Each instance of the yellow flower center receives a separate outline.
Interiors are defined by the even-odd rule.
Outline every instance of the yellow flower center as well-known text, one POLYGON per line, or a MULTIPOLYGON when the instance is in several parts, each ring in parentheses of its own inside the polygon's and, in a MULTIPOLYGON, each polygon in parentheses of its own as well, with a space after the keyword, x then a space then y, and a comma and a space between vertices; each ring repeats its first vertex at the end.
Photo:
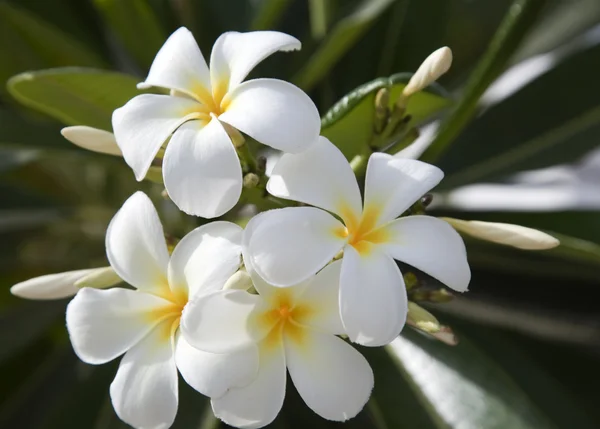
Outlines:
POLYGON ((302 344, 304 337, 304 328, 302 324, 306 317, 311 313, 311 309, 306 305, 298 304, 294 304, 292 298, 291 291, 286 289, 282 289, 274 293, 276 294, 268 299, 271 304, 270 308, 259 316, 259 322, 270 331, 263 341, 264 346, 271 348, 282 342, 283 336, 297 343, 302 344))
POLYGON ((341 238, 348 238, 348 244, 355 248, 361 255, 368 254, 371 250, 373 244, 380 244, 389 241, 390 237, 385 228, 378 226, 378 220, 381 213, 381 206, 373 204, 365 206, 361 216, 358 219, 348 205, 342 204, 338 212, 345 223, 345 227, 339 228, 335 231, 335 235, 341 238))
POLYGON ((158 322, 159 326, 161 339, 166 341, 171 339, 179 327, 182 311, 188 301, 188 297, 187 292, 183 289, 178 289, 174 293, 166 283, 156 295, 168 301, 165 305, 154 309, 145 314, 145 318, 148 322, 153 324, 158 322))
POLYGON ((212 93, 200 83, 193 86, 191 95, 199 102, 198 105, 183 112, 183 116, 187 116, 190 119, 197 119, 208 122, 213 115, 217 117, 224 113, 231 104, 231 100, 227 95, 228 88, 227 86, 229 81, 222 79, 216 82, 213 82, 212 93))

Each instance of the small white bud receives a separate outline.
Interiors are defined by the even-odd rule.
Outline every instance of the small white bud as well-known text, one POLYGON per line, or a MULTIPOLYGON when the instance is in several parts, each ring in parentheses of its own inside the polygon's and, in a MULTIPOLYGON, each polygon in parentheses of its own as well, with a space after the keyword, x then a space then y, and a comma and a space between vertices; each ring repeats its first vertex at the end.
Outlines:
POLYGON ((112 267, 108 266, 108 267, 99 268, 92 270, 92 272, 79 279, 74 284, 76 288, 90 287, 93 288, 102 289, 110 287, 123 281, 116 273, 112 267))
POLYGON ((73 126, 69 127, 66 127, 61 130, 61 134, 68 140, 79 147, 92 151, 100 153, 118 156, 122 156, 122 153, 116 142, 116 140, 113 134, 107 131, 87 126, 73 126))
POLYGON ((417 328, 422 331, 429 333, 436 333, 441 330, 441 326, 439 322, 436 317, 426 310, 417 304, 413 302, 408 302, 408 311, 407 322, 408 324, 417 328))
POLYGON ((253 285, 251 277, 245 270, 241 269, 233 274, 226 282, 223 288, 225 290, 231 289, 236 290, 246 290, 250 289, 253 285))
POLYGON ((468 221, 451 218, 441 218, 449 223, 458 231, 472 236, 476 238, 525 250, 542 250, 554 248, 560 244, 559 240, 552 236, 538 230, 517 225, 512 224, 478 221, 468 221))
POLYGON ((37 300, 48 300, 65 298, 75 295, 79 289, 75 286, 75 282, 97 270, 95 269, 86 269, 46 275, 30 279, 12 286, 10 292, 14 295, 23 298, 37 300))
POLYGON ((450 48, 446 47, 442 47, 431 54, 426 58, 412 77, 407 85, 404 89, 402 95, 405 97, 409 97, 415 93, 423 89, 435 81, 441 76, 448 71, 452 63, 452 52, 450 48))

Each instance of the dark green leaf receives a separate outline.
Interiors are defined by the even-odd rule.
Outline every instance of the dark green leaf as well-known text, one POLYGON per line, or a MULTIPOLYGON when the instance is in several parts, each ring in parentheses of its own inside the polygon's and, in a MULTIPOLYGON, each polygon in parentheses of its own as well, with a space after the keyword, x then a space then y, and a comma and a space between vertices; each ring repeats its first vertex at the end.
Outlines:
POLYGON ((103 66, 104 62, 99 56, 82 44, 57 28, 43 21, 37 17, 11 4, 0 2, 0 81, 4 82, 11 76, 22 71, 41 68, 64 66, 89 66, 94 67, 103 66))
POLYGON ((86 125, 106 130, 111 130, 111 120, 112 112, 139 93, 136 87, 137 79, 131 76, 120 73, 92 69, 78 68, 60 68, 33 72, 23 73, 10 79, 8 85, 9 90, 14 97, 23 104, 47 114, 59 120, 68 125, 86 125))
POLYGON ((94 0, 94 4, 105 20, 125 46, 128 51, 144 69, 149 67, 158 51, 166 39, 166 35, 152 9, 145 0, 94 0))
POLYGON ((294 76, 293 82, 303 89, 308 90, 312 89, 329 71, 339 60, 357 41, 364 33, 375 21, 395 0, 363 0, 353 13, 341 20, 334 26, 329 35, 309 60, 305 66, 294 76))

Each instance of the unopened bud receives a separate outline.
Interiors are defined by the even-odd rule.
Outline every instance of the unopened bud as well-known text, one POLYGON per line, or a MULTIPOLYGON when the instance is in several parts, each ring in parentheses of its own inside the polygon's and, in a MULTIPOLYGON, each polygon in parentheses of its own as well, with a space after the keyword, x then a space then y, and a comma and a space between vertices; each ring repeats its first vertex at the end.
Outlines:
POLYGON ((408 310, 407 323, 412 326, 422 331, 429 333, 436 333, 441 330, 441 326, 438 320, 433 315, 423 308, 415 303, 408 301, 408 310))
POLYGON ((376 94, 375 99, 375 110, 374 127, 374 131, 378 134, 382 132, 386 125, 389 118, 390 111, 389 110, 389 88, 380 88, 376 94))
POLYGON ((99 268, 94 270, 74 283, 75 287, 79 288, 88 287, 102 289, 110 287, 123 281, 116 273, 113 268, 109 266, 110 267, 99 268))
POLYGON ((231 289, 238 290, 246 290, 250 289, 253 285, 252 280, 250 275, 246 270, 240 269, 229 278, 226 282, 223 288, 225 290, 231 289))
POLYGON ((517 225, 512 224, 478 221, 468 221, 451 218, 440 218, 451 224, 458 231, 467 234, 476 238, 525 250, 541 250, 554 248, 560 244, 559 240, 552 236, 538 230, 517 225))
POLYGON ((122 156, 122 152, 117 144, 113 133, 103 130, 86 126, 71 126, 61 129, 61 134, 72 143, 82 148, 92 151, 100 153, 118 156, 122 156))
POLYGON ((431 54, 427 57, 412 77, 407 85, 404 89, 402 95, 405 97, 409 97, 415 93, 423 89, 432 83, 449 70, 452 62, 452 51, 447 47, 442 47, 431 54))
POLYGON ((404 283, 405 281, 405 286, 407 290, 410 290, 418 285, 418 281, 417 277, 414 273, 410 272, 408 272, 403 275, 404 283))
POLYGON ((253 173, 249 173, 244 176, 243 181, 243 187, 246 188, 250 189, 254 188, 259 184, 260 180, 259 176, 253 173))

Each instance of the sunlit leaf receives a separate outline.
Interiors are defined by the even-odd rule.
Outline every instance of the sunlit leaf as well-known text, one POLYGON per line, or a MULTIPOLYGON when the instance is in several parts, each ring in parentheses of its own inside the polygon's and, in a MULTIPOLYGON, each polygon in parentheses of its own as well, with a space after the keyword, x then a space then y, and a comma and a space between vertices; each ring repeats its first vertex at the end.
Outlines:
MULTIPOLYGON (((368 144, 373 132, 373 124, 375 108, 374 102, 377 91, 381 88, 390 88, 390 106, 395 102, 410 78, 412 74, 400 73, 387 78, 379 78, 362 85, 349 93, 336 103, 325 115, 322 120, 322 134, 336 144, 348 158, 360 151, 362 147, 368 144)), ((450 105, 451 101, 444 90, 439 85, 433 85, 426 90, 411 96, 406 113, 412 117, 407 126, 416 126, 431 118, 445 108, 450 105)))
POLYGON ((23 104, 47 114, 68 125, 85 125, 106 130, 111 130, 111 116, 113 111, 124 104, 138 93, 136 86, 138 79, 122 73, 82 68, 61 68, 32 72, 22 73, 10 79, 8 83, 9 90, 14 97, 23 104))

